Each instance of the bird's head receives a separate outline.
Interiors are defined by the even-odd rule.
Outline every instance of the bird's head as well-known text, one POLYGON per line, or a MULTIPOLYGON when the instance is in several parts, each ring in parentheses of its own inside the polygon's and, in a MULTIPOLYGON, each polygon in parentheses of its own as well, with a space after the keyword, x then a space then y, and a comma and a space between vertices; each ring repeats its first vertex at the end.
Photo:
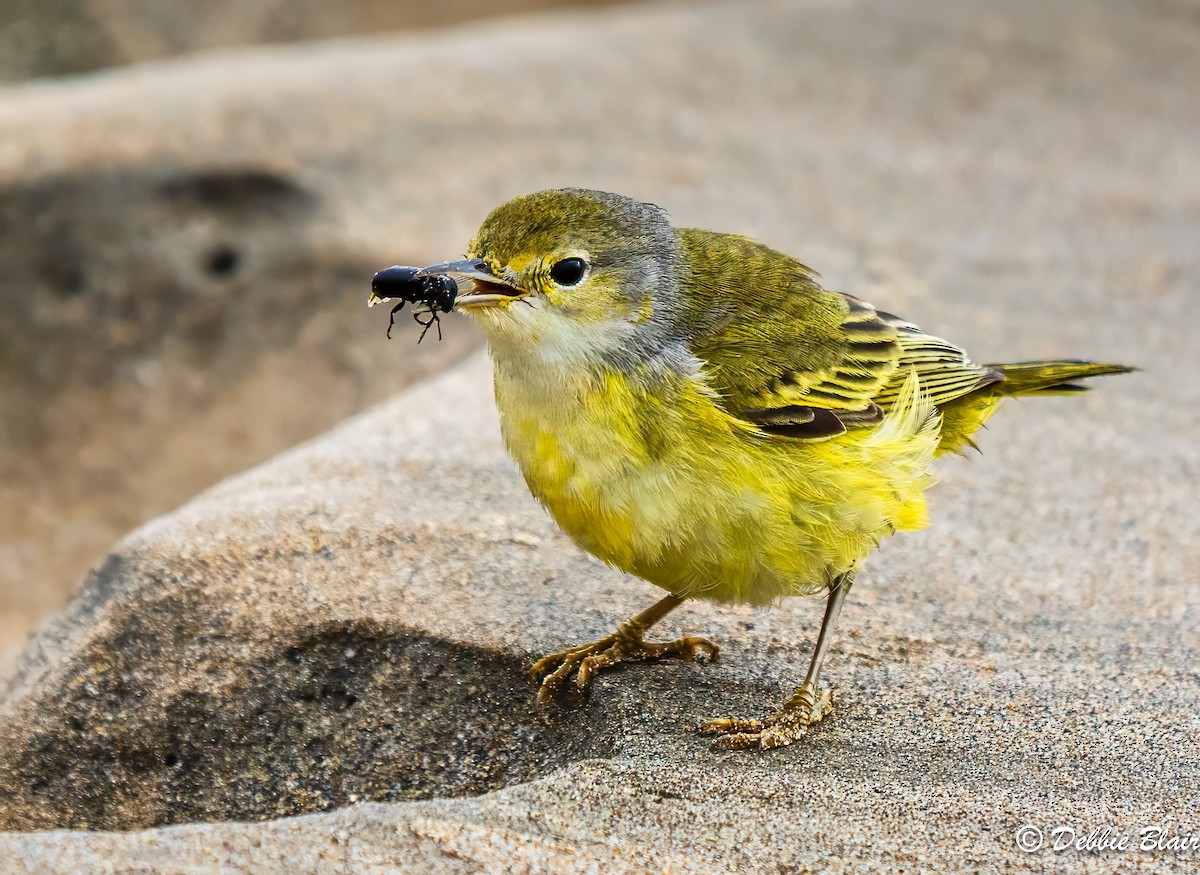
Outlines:
POLYGON ((472 282, 460 292, 454 308, 473 314, 487 331, 494 354, 582 364, 651 354, 669 332, 670 298, 678 286, 680 240, 665 211, 658 207, 606 192, 566 189, 539 192, 519 197, 495 209, 485 220, 471 244, 466 260, 425 267, 423 273, 443 273, 472 282))

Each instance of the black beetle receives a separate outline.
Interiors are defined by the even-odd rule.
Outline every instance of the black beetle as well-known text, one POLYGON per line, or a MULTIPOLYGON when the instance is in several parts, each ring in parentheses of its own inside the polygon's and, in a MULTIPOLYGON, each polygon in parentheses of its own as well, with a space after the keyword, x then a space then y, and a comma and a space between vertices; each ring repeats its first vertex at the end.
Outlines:
POLYGON ((390 340, 395 315, 407 303, 424 305, 427 309, 422 313, 414 310, 413 319, 424 328, 417 343, 422 340, 431 326, 437 324, 439 341, 441 336, 439 312, 449 312, 454 305, 458 291, 457 282, 451 277, 441 274, 419 275, 421 268, 397 265, 377 272, 372 281, 373 298, 385 301, 392 299, 401 299, 391 310, 387 335, 390 340), (425 320, 420 319, 426 313, 429 318, 425 320))

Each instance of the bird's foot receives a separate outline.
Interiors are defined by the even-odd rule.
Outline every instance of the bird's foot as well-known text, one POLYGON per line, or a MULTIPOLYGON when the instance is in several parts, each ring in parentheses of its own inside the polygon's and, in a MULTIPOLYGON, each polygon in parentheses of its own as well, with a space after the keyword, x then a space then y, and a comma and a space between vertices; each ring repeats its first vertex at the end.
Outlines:
POLYGON ((810 726, 817 723, 832 710, 832 690, 826 689, 819 691, 809 686, 803 686, 776 714, 760 720, 720 719, 710 721, 700 726, 699 732, 720 735, 714 742, 715 747, 730 750, 755 748, 763 750, 789 745, 806 735, 810 726))
POLYGON ((656 660, 668 658, 691 659, 702 651, 710 662, 718 658, 719 647, 713 642, 703 637, 685 636, 670 642, 656 643, 643 641, 644 629, 631 621, 618 627, 616 632, 597 641, 543 657, 534 664, 529 672, 530 679, 541 682, 537 698, 538 704, 547 704, 566 687, 574 674, 576 688, 585 691, 599 671, 624 662, 656 660))

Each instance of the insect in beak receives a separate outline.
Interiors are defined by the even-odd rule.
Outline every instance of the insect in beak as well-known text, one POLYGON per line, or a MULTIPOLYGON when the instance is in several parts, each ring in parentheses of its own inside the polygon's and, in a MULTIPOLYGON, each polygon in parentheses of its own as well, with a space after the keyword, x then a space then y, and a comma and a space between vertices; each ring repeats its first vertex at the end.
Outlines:
POLYGON ((484 306, 494 304, 498 302, 526 297, 528 293, 508 280, 493 273, 482 259, 470 259, 430 265, 419 270, 419 276, 452 276, 460 280, 472 280, 472 288, 459 293, 457 300, 457 308, 464 309, 475 306, 484 306))
POLYGON ((452 277, 441 274, 421 275, 421 270, 414 267, 396 265, 380 271, 373 278, 371 295, 368 302, 369 306, 399 298, 399 302, 391 310, 387 335, 390 339, 396 313, 409 303, 414 306, 413 319, 424 328, 417 343, 422 341, 431 326, 437 325, 438 339, 442 338, 439 313, 451 311, 458 293, 458 284, 452 277))

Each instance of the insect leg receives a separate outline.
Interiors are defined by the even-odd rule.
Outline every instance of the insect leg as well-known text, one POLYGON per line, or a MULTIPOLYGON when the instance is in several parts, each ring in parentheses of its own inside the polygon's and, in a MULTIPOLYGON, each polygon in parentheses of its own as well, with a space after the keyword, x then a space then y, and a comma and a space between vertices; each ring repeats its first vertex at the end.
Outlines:
POLYGON ((436 310, 427 311, 429 319, 423 321, 418 313, 414 312, 413 317, 416 322, 425 327, 421 333, 418 340, 418 344, 423 340, 428 331, 432 326, 436 325, 438 329, 438 335, 439 343, 442 339, 442 334, 440 326, 440 318, 436 310))
POLYGON ((389 316, 389 325, 387 331, 386 336, 390 341, 392 329, 394 324, 395 314, 403 308, 406 302, 402 300, 402 301, 394 306, 391 310, 389 316))

